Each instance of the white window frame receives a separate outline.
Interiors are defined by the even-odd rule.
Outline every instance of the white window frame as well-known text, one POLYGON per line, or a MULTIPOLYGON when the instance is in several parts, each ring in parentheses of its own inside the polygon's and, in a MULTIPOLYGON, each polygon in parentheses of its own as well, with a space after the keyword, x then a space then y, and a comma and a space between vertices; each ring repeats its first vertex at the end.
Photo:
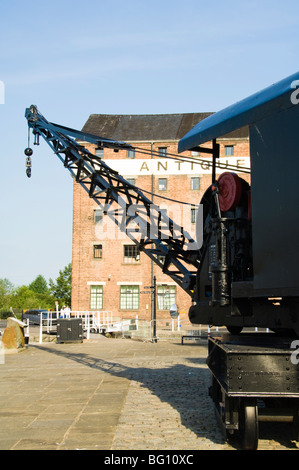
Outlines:
POLYGON ((126 285, 120 285, 120 309, 123 310, 139 310, 139 285, 132 285, 128 284, 126 285))
POLYGON ((103 285, 90 285, 90 308, 93 310, 99 310, 103 309, 103 285))

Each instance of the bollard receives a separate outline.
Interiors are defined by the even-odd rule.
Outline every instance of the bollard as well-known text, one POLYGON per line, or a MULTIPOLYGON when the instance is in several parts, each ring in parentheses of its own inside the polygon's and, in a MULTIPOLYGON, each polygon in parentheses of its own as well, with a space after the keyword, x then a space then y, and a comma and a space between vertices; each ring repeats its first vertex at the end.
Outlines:
POLYGON ((42 330, 43 326, 42 323, 42 311, 40 314, 40 324, 39 339, 39 344, 42 344, 42 330))
POLYGON ((87 340, 91 339, 90 338, 90 320, 89 311, 87 315, 86 313, 87 325, 86 325, 87 327, 87 340))
POLYGON ((29 342, 29 335, 30 337, 29 330, 29 317, 27 320, 27 324, 25 330, 25 336, 24 334, 25 340, 25 346, 28 346, 29 342))

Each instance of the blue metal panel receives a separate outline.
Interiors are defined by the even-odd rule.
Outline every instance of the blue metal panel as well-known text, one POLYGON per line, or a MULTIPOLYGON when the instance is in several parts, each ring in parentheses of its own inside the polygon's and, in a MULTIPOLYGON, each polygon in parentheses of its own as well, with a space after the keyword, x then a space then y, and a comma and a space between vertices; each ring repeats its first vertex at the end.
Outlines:
POLYGON ((264 118, 282 110, 289 108, 296 104, 291 99, 294 92, 298 94, 295 87, 299 85, 299 72, 296 73, 274 84, 263 90, 252 95, 247 98, 216 113, 201 121, 179 141, 178 151, 181 152, 191 149, 206 142, 226 134, 247 125, 251 125, 259 121, 264 118))

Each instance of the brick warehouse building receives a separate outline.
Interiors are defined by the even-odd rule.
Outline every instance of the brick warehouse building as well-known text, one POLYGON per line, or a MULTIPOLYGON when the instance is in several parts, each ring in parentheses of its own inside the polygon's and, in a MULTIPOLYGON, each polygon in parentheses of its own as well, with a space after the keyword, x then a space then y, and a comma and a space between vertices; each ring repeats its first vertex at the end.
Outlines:
MULTIPOLYGON (((169 308, 175 302, 178 306, 181 319, 187 320, 191 299, 172 279, 162 273, 161 269, 143 252, 139 253, 137 248, 129 238, 124 234, 104 215, 99 207, 74 180, 73 197, 73 239, 72 262, 72 311, 111 311, 114 319, 135 318, 150 320, 152 310, 151 295, 142 293, 146 286, 151 286, 154 274, 157 280, 157 319, 169 319, 169 308)), ((190 205, 183 205, 163 199, 158 196, 198 205, 206 189, 211 183, 211 167, 208 162, 180 161, 179 158, 188 157, 211 160, 209 154, 200 154, 193 152, 184 152, 178 156, 178 141, 201 120, 211 113, 188 113, 182 114, 148 115, 105 115, 91 114, 83 128, 84 132, 115 140, 126 142, 139 149, 143 149, 147 152, 121 150, 117 153, 110 149, 96 149, 93 144, 83 143, 88 150, 98 155, 113 169, 134 185, 155 195, 144 194, 150 199, 166 211, 168 215, 194 237, 196 210, 190 205), (170 159, 165 156, 175 157, 170 159)), ((220 147, 220 161, 241 167, 249 167, 249 143, 248 128, 243 128, 218 140, 220 147)), ((248 174, 240 175, 248 180, 248 174)))

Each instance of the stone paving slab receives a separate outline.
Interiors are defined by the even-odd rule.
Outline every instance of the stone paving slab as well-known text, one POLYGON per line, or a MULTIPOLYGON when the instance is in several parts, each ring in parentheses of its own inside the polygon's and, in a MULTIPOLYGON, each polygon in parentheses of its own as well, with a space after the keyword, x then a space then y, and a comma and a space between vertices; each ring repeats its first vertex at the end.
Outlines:
MULTIPOLYGON (((108 339, 99 335, 92 335, 91 339, 78 344, 32 343, 23 352, 5 355, 4 364, 0 364, 0 423, 0 450, 72 450, 76 449, 120 451, 155 450, 238 450, 238 443, 228 443, 224 441, 216 422, 212 401, 208 396, 210 377, 206 363, 207 343, 181 345, 180 342, 160 341, 153 343, 121 339, 108 339)), ((297 443, 291 440, 289 427, 285 424, 262 423, 258 449, 284 450, 297 449, 297 443)))

